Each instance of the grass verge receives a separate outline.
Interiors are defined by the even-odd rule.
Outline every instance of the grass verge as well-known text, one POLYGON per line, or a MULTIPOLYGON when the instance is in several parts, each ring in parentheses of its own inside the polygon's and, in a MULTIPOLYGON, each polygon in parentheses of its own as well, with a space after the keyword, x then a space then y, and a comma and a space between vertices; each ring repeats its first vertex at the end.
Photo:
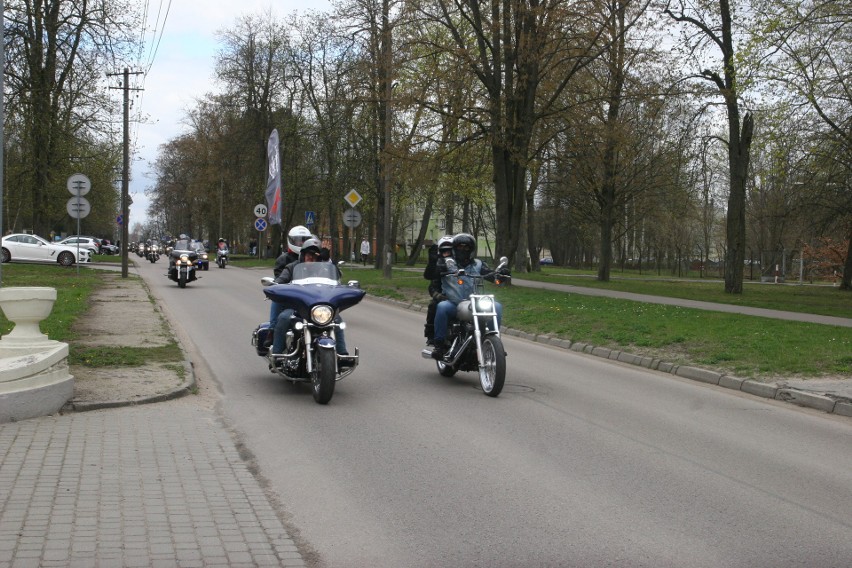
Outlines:
MULTIPOLYGON (((51 287, 57 289, 57 299, 49 317, 40 323, 40 329, 51 339, 69 343, 69 364, 89 367, 140 366, 147 363, 170 362, 181 362, 183 358, 180 348, 173 340, 167 346, 149 347, 139 347, 111 346, 90 347, 75 345, 74 340, 76 336, 73 327, 78 318, 88 309, 90 295, 105 283, 96 270, 83 268, 77 273, 76 268, 65 268, 49 265, 21 264, 4 264, 2 268, 2 283, 3 287, 24 286, 36 286, 51 287)), ((12 330, 13 325, 0 311, 0 333, 5 334, 12 330)))
MULTIPOLYGON (((514 286, 498 289, 489 285, 488 289, 504 306, 504 326, 532 333, 546 335, 658 358, 672 363, 709 368, 729 373, 738 377, 769 381, 784 378, 852 377, 852 328, 804 323, 559 292, 514 286)), ((743 304, 791 311, 821 313, 808 308, 819 305, 825 308, 852 301, 852 296, 826 286, 806 292, 791 287, 768 285, 749 290, 743 304)), ((428 304, 427 284, 419 271, 395 270, 391 280, 384 279, 380 271, 372 269, 349 269, 343 278, 357 279, 370 295, 428 304)), ((695 282, 637 283, 629 291, 665 296, 719 301, 705 289, 713 284, 695 282)), ((835 309, 830 315, 841 315, 835 309)))

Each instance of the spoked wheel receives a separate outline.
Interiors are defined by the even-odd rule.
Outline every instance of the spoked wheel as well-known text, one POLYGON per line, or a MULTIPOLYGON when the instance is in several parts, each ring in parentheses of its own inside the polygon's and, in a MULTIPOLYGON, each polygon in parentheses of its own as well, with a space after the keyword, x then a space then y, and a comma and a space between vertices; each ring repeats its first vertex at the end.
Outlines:
POLYGON ((315 401, 319 404, 327 404, 333 396, 335 385, 336 361, 336 354, 333 349, 319 348, 316 354, 315 363, 315 367, 312 374, 312 390, 315 401))
POLYGON ((495 335, 484 337, 482 343, 483 366, 479 370, 480 383, 483 391, 486 395, 493 397, 497 397, 503 389, 505 378, 506 368, 505 353, 501 339, 495 335))
POLYGON ((73 254, 67 251, 59 254, 57 261, 60 265, 64 267, 68 267, 74 264, 75 259, 73 254))

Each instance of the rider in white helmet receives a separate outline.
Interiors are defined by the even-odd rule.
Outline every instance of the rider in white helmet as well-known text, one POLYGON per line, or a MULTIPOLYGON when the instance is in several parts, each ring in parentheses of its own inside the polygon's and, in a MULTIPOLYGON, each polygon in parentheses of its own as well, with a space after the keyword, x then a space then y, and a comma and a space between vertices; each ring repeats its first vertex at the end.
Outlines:
POLYGON ((311 232, 305 227, 300 224, 291 228, 287 236, 287 251, 281 254, 276 260, 274 268, 274 276, 277 278, 285 266, 299 259, 299 254, 305 241, 313 236, 311 232))

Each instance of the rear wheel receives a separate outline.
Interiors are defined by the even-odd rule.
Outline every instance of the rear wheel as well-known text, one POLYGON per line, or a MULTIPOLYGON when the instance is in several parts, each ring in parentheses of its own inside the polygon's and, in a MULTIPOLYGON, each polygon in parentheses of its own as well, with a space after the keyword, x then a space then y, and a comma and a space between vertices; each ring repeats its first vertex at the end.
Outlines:
POLYGON ((313 397, 318 404, 327 404, 333 396, 335 385, 336 363, 336 352, 332 349, 318 348, 315 360, 315 368, 313 369, 312 384, 313 397))
POLYGON ((501 339, 495 335, 485 337, 482 341, 483 366, 479 369, 480 383, 484 393, 489 396, 497 397, 504 387, 506 368, 505 353, 501 339))
POLYGON ((57 261, 61 266, 66 267, 73 265, 75 261, 73 253, 72 253, 66 251, 59 254, 57 261))

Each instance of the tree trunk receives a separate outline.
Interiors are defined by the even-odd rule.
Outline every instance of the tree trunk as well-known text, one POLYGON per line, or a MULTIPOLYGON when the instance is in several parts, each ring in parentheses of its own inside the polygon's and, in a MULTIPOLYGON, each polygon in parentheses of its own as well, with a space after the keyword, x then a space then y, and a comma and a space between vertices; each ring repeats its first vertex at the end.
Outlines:
POLYGON ((426 235, 429 221, 431 217, 434 199, 434 195, 430 192, 427 197, 427 200, 423 212, 420 225, 420 230, 410 252, 409 257, 406 263, 407 266, 413 266, 418 259, 420 250, 422 250, 426 235))
POLYGON ((752 116, 749 112, 744 118, 741 133, 739 129, 739 115, 736 103, 729 105, 729 163, 731 175, 727 217, 727 250, 725 258, 725 293, 741 294, 743 290, 743 283, 746 241, 746 188, 750 151, 754 125, 752 116))
POLYGON ((852 224, 850 224, 848 239, 848 246, 841 281, 839 286, 840 290, 844 290, 847 291, 852 290, 852 224))

